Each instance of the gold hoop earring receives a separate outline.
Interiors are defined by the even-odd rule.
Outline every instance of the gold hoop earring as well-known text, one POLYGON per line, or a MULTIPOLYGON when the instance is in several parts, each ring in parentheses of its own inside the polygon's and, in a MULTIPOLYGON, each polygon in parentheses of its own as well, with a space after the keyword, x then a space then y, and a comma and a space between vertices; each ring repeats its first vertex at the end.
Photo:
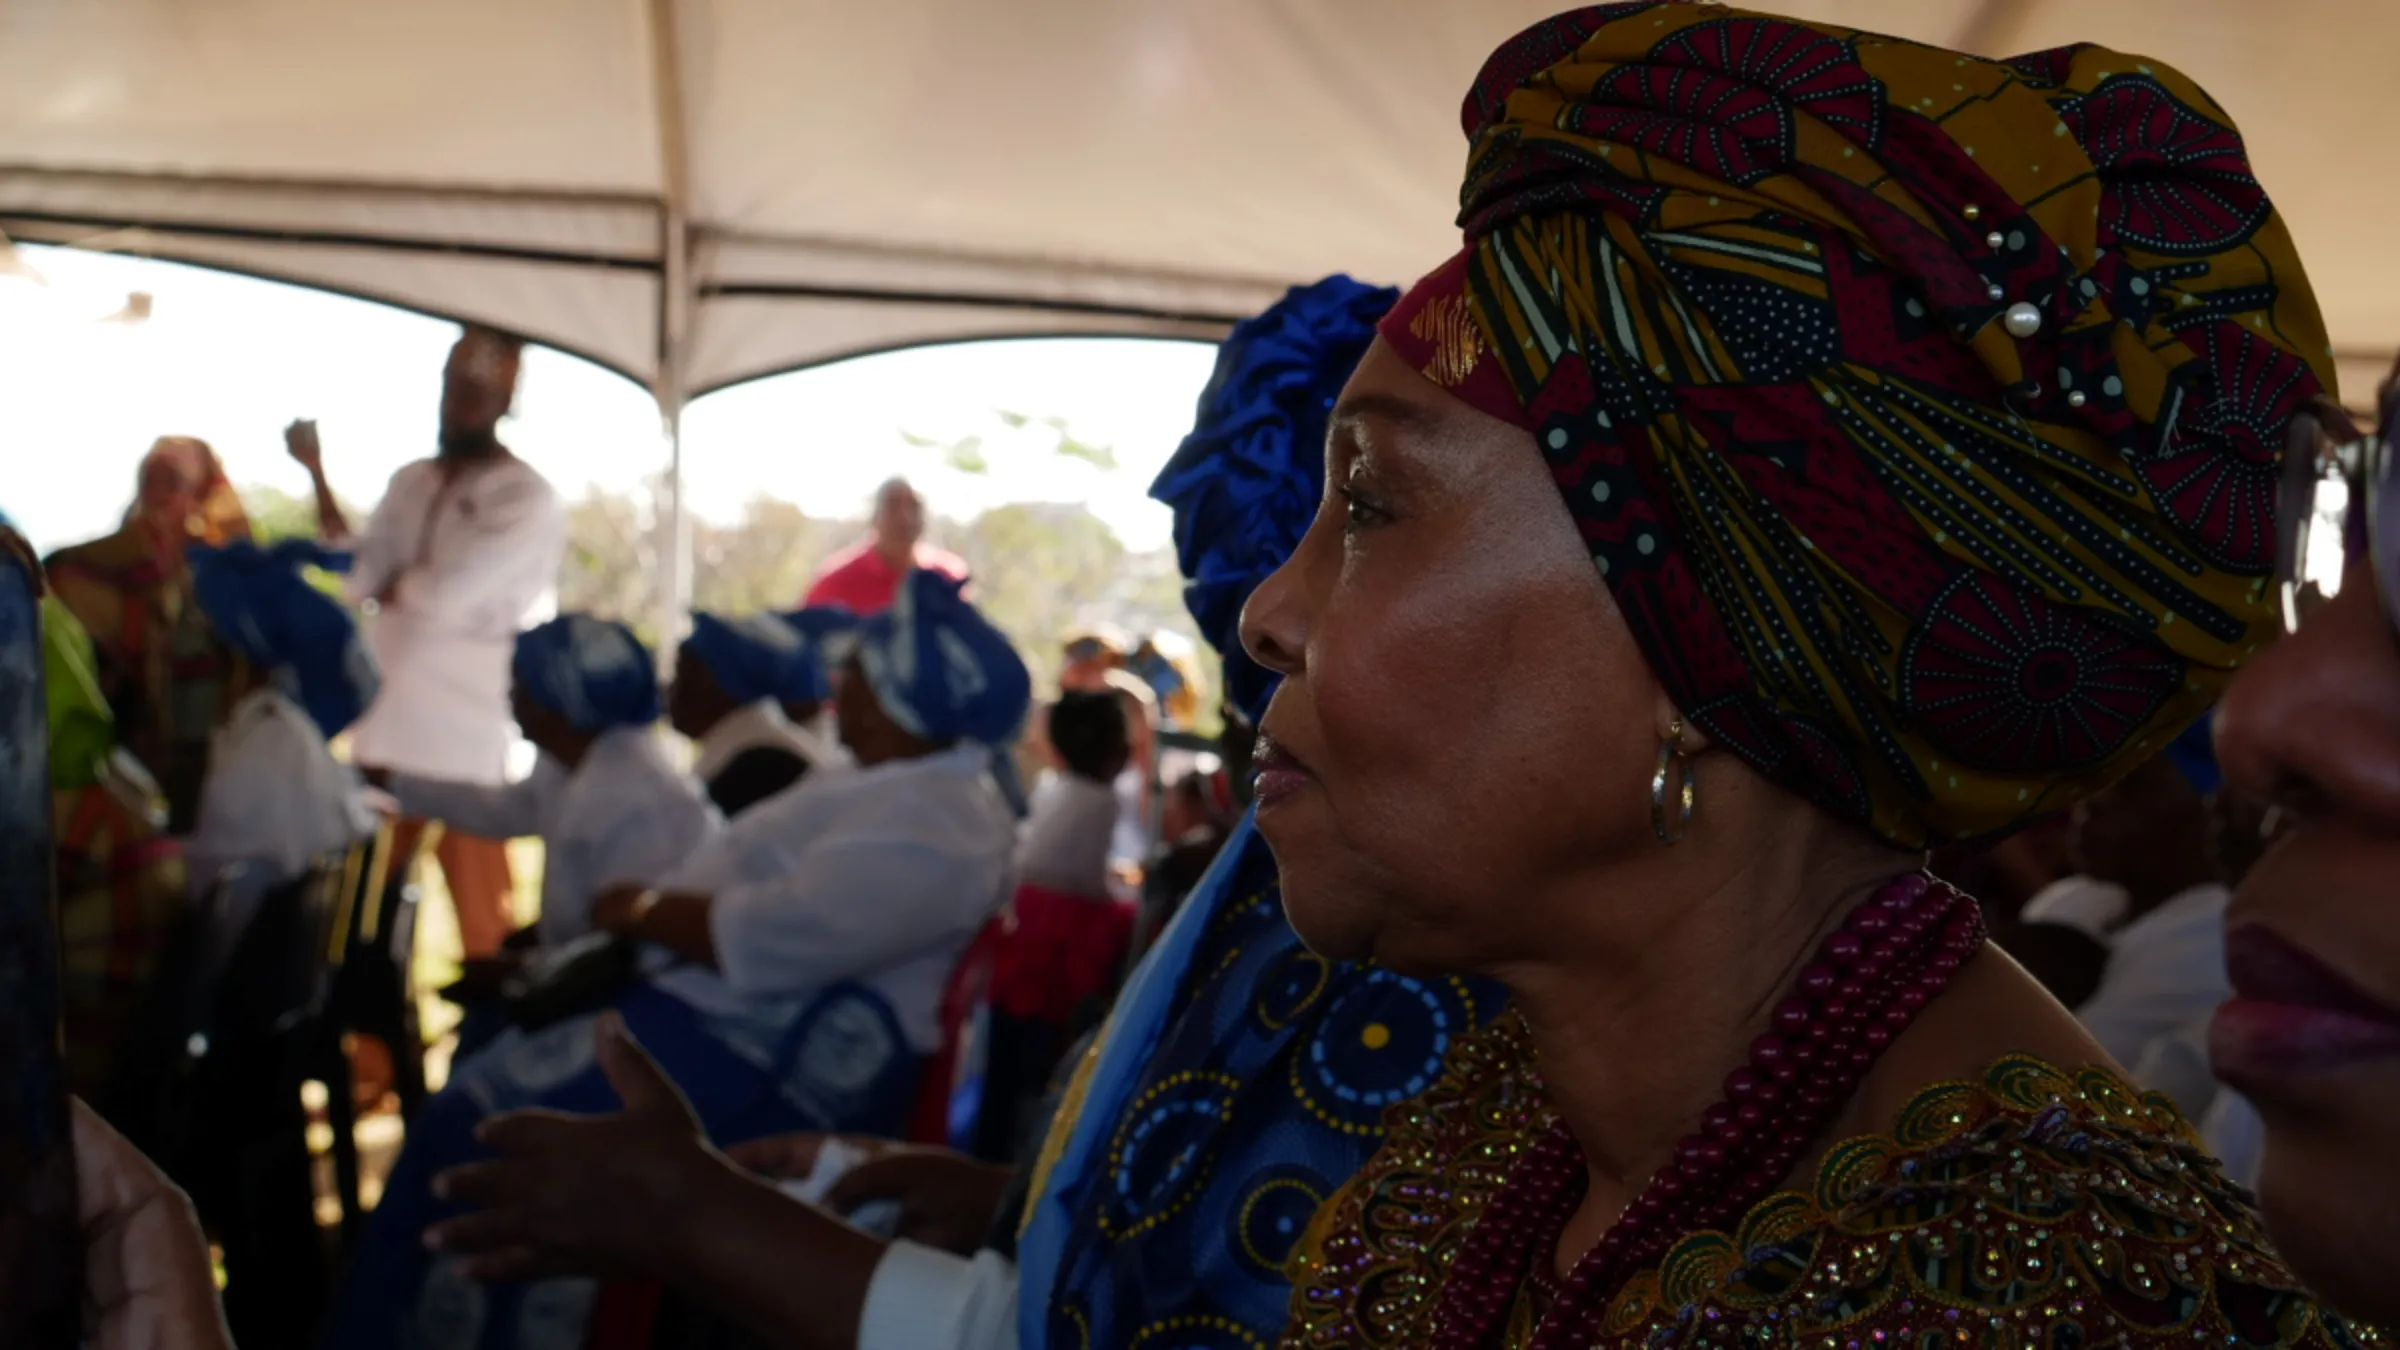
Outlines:
POLYGON ((1651 783, 1651 814, 1654 830, 1661 842, 1671 845, 1680 841, 1693 816, 1696 802, 1695 778, 1691 766, 1681 747, 1683 723, 1676 718, 1661 745, 1656 768, 1651 783), (1679 797, 1679 806, 1670 825, 1670 770, 1676 784, 1674 796, 1679 797))

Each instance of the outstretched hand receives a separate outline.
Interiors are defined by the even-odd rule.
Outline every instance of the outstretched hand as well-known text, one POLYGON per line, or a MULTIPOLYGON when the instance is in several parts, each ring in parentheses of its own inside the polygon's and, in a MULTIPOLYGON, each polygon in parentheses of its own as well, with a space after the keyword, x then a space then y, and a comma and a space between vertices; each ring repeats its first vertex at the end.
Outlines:
POLYGON ((427 1229, 424 1243, 433 1250, 458 1255, 470 1279, 517 1281, 562 1275, 654 1271, 687 1212, 697 1183, 726 1168, 705 1142, 699 1121, 681 1092, 630 1035, 616 1013, 601 1016, 595 1029, 597 1060, 626 1108, 612 1116, 582 1117, 532 1109, 494 1117, 479 1128, 477 1137, 500 1157, 449 1169, 434 1178, 434 1194, 474 1210, 427 1229))

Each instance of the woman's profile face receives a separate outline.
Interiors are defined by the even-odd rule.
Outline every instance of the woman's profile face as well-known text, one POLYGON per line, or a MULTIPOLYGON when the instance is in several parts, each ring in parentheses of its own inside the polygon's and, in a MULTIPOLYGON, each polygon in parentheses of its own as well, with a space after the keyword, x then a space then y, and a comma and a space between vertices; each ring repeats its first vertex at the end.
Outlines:
POLYGON ((2268 1131, 2259 1189, 2272 1235, 2295 1269, 2337 1307, 2371 1321, 2400 1317, 2392 1273, 2400 1268, 2400 1155, 2390 1144, 2400 1113, 2400 842, 2400 647, 2376 591, 2371 566, 2352 566, 2337 596, 2293 634, 2256 659, 2232 687, 2219 711, 2217 752, 2231 784, 2249 797, 2273 803, 2291 818, 2291 828, 2250 868, 2228 912, 2227 959, 2237 996, 2218 1013, 2210 1047, 2217 1073, 2257 1105, 2268 1131))
POLYGON ((1664 700, 1595 567, 1529 434, 1446 395, 1378 341, 1349 383, 1330 423, 1326 495, 1293 557, 1251 597, 1243 621, 1244 644, 1259 662, 1285 675, 1261 727, 1281 755, 1261 764, 1259 825, 1279 861, 1289 918, 1312 949, 1335 959, 1374 957, 1403 971, 1484 970, 1540 951, 1561 879, 1657 844, 1648 819, 1648 783, 1659 745, 1664 700))

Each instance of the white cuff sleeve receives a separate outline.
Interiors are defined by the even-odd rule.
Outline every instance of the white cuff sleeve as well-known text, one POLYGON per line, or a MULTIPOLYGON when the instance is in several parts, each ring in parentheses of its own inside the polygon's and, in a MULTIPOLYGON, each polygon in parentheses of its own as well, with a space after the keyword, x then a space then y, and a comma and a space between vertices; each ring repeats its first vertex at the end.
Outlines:
POLYGON ((2054 924, 2074 928, 2105 944, 2116 927, 2122 923, 2130 903, 2124 888, 2080 874, 2057 881, 2043 888, 2024 905, 2019 917, 2021 922, 2054 924))
POLYGON ((1017 1269, 1012 1262, 987 1249, 970 1259, 902 1240, 891 1244, 872 1277, 861 1319, 857 1350, 1016 1350, 1017 1269))

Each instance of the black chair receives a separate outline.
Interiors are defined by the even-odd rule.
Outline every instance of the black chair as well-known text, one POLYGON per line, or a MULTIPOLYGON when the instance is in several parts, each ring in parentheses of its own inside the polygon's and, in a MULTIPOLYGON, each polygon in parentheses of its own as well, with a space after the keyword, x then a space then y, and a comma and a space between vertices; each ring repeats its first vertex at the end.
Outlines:
POLYGON ((222 1251, 227 1278, 224 1307, 237 1343, 249 1350, 310 1346, 330 1294, 331 1268, 317 1219, 307 1119, 291 1069, 293 1034, 315 1009, 343 868, 341 859, 327 859, 293 882, 266 888, 245 872, 226 877, 196 904, 169 941, 105 1095, 107 1114, 184 1188, 222 1251))
POLYGON ((419 894, 409 875, 415 854, 399 851, 389 824, 351 850, 332 889, 313 994, 289 1033, 293 1092, 309 1081, 324 1086, 336 1191, 341 1210, 340 1245, 346 1252, 361 1234, 365 1217, 357 1137, 357 1095, 350 1050, 352 1036, 372 1035, 389 1048, 403 1120, 411 1119, 426 1097, 422 1038, 409 975, 419 894))

